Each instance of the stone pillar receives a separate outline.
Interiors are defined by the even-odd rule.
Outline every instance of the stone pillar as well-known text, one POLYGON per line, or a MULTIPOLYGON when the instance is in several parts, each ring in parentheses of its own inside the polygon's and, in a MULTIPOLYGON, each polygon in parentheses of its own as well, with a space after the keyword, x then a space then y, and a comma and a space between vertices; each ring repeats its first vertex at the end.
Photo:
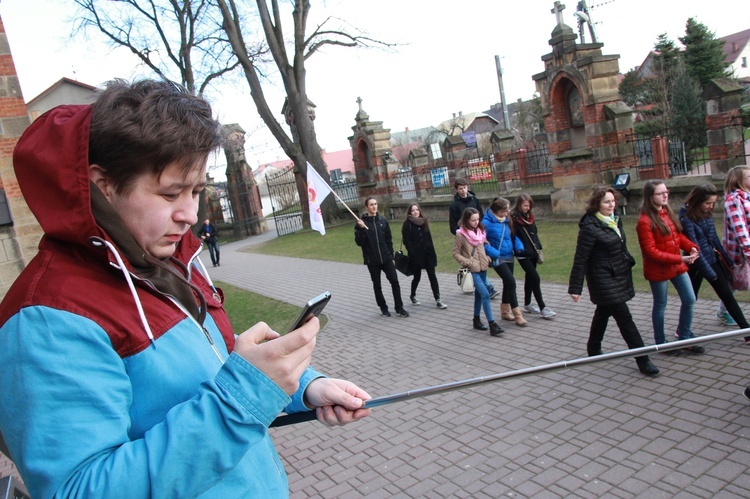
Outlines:
POLYGON ((706 125, 712 178, 723 179, 732 167, 746 164, 741 109, 742 87, 734 80, 727 78, 718 78, 710 81, 704 90, 702 96, 706 102, 707 108, 706 125))
MULTIPOLYGON (((501 190, 509 191, 518 186, 514 179, 513 173, 515 169, 514 161, 514 144, 515 136, 511 131, 504 128, 497 128, 491 133, 490 140, 492 144, 493 152, 492 166, 501 190)), ((526 178, 525 163, 522 166, 519 162, 518 167, 520 180, 526 178)))
POLYGON ((235 234, 244 236, 261 234, 267 231, 267 222, 263 216, 259 189, 252 173, 252 169, 246 161, 244 148, 245 138, 245 131, 237 124, 222 125, 222 134, 225 138, 224 149, 227 162, 227 188, 234 217, 235 234))
POLYGON ((24 101, 4 27, 0 18, 0 188, 4 189, 12 219, 12 225, 0 226, 0 298, 4 296, 7 290, 29 261, 36 255, 38 244, 43 234, 42 230, 25 201, 20 190, 13 167, 12 152, 20 136, 30 123, 29 115, 24 101))
POLYGON ((356 179, 361 199, 370 196, 388 197, 395 189, 395 176, 398 170, 398 162, 392 153, 390 142, 391 136, 390 129, 383 128, 382 121, 371 121, 368 114, 362 109, 362 99, 358 98, 359 110, 355 117, 355 124, 352 128, 354 134, 348 138, 352 149, 356 179))

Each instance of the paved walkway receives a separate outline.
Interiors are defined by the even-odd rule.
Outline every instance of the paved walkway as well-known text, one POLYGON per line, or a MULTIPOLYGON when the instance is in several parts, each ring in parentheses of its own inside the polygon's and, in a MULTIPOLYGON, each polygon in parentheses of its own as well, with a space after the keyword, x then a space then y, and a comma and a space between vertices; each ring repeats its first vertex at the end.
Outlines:
MULTIPOLYGON (((289 475, 292 497, 622 497, 750 497, 750 404, 740 393, 750 381, 748 366, 749 348, 738 339, 707 344, 705 356, 652 357, 663 374, 653 380, 640 374, 631 358, 489 384, 375 408, 369 419, 334 430, 312 422, 271 430, 289 475)), ((376 396, 585 356, 586 333, 594 310, 586 294, 578 305, 571 301, 563 285, 543 285, 546 303, 559 313, 552 321, 530 315, 528 327, 522 328, 503 320, 506 333, 499 338, 471 329, 473 297, 460 293, 453 275, 438 275, 447 310, 436 309, 425 276, 418 294, 423 306, 407 305, 411 318, 382 317, 375 303, 366 266, 244 253, 236 250, 274 235, 266 235, 222 246, 222 267, 211 269, 213 278, 296 305, 327 289, 334 297, 326 309, 330 321, 319 335, 313 365, 328 374, 352 380, 376 396)), ((647 344, 652 344, 650 321, 651 295, 641 293, 629 304, 647 344)), ((716 302, 698 301, 693 328, 697 334, 722 331, 713 314, 716 302)), ((625 348, 614 322, 605 337, 604 352, 625 348)), ((678 298, 671 297, 666 329, 673 330, 677 322, 678 298)), ((400 275, 402 290, 408 290, 409 278, 400 275)), ((390 289, 386 286, 385 294, 392 309, 390 289)), ((359 251, 354 244, 341 251, 359 251)), ((493 302, 493 309, 499 317, 499 303, 493 302)))

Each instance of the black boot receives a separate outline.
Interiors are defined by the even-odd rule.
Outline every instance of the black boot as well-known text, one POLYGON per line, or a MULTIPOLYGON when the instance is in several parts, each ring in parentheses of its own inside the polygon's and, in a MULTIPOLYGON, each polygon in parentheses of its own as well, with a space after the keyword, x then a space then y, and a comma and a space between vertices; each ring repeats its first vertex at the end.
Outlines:
POLYGON ((490 335, 493 336, 498 336, 505 331, 504 330, 499 324, 497 324, 494 320, 489 322, 490 331, 490 335))
POLYGON ((641 357, 636 359, 638 367, 641 373, 648 376, 655 377, 659 375, 660 373, 659 369, 652 363, 648 357, 641 357))
POLYGON ((474 316, 473 319, 473 328, 475 329, 484 331, 488 329, 486 325, 482 323, 479 316, 474 316))

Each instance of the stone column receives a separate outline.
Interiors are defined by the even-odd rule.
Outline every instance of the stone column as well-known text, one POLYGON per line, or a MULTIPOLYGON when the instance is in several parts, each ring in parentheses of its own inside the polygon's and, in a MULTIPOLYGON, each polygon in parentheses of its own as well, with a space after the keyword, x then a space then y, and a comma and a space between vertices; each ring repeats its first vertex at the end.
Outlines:
POLYGON ((746 164, 741 113, 741 107, 742 87, 734 80, 727 78, 718 78, 710 81, 704 90, 702 96, 707 105, 707 113, 706 120, 708 144, 712 178, 723 179, 732 167, 746 164))

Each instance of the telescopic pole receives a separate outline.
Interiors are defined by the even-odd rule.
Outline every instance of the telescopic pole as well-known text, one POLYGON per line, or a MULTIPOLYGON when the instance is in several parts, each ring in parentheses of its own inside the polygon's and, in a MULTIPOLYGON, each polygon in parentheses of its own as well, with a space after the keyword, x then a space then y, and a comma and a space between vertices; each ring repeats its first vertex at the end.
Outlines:
MULTIPOLYGON (((686 348, 704 343, 742 336, 750 335, 750 329, 736 330, 666 343, 607 353, 596 356, 579 358, 495 374, 467 379, 434 386, 416 389, 373 398, 365 402, 364 408, 372 408, 388 404, 462 389, 481 384, 557 371, 568 368, 577 367, 628 357, 634 357, 686 348)), ((280 427, 316 419, 316 411, 308 411, 278 417, 269 427, 280 427)))

